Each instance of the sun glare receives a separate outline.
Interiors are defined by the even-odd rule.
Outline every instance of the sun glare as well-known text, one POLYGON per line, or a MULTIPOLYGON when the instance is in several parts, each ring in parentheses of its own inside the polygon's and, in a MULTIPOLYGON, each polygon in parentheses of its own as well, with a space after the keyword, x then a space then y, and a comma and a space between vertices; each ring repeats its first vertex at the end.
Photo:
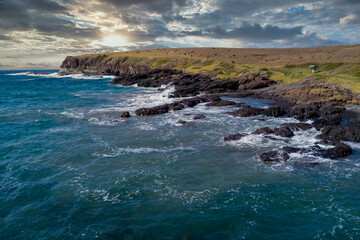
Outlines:
POLYGON ((119 47, 128 45, 128 42, 122 37, 118 35, 110 35, 106 37, 105 37, 103 41, 99 43, 102 45, 112 47, 119 47))

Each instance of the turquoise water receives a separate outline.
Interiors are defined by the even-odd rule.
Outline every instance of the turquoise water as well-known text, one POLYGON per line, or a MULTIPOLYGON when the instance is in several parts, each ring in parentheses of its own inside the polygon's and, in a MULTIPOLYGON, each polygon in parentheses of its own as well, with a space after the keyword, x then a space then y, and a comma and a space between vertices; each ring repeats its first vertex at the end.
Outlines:
MULTIPOLYGON (((233 110, 232 107, 206 107, 201 104, 193 108, 154 117, 133 117, 125 120, 120 118, 122 111, 129 111, 133 115, 137 108, 156 105, 173 101, 155 89, 115 86, 109 84, 111 78, 91 78, 78 75, 71 77, 61 77, 56 74, 46 75, 1 71, 0 79, 0 239, 360 239, 360 145, 352 144, 355 153, 346 159, 334 160, 324 159, 314 156, 293 154, 286 164, 265 165, 257 158, 260 153, 283 146, 311 146, 315 141, 316 130, 312 129, 306 132, 299 132, 291 139, 268 139, 263 136, 250 136, 232 143, 224 143, 223 136, 239 132, 250 132, 260 127, 268 126, 272 127, 296 120, 267 118, 263 122, 253 118, 235 118, 221 113, 233 110), (204 114, 207 118, 194 121, 187 114, 204 114), (188 126, 180 126, 175 123, 181 119, 189 122, 188 126), (321 162, 319 166, 309 167, 302 163, 321 162)), ((267 107, 270 102, 251 99, 236 99, 260 107, 267 107)))

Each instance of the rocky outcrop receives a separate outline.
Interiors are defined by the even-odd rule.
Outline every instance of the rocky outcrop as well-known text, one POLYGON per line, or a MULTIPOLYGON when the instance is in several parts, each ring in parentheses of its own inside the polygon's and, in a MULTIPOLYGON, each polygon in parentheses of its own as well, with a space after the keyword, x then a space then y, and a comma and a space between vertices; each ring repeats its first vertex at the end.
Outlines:
POLYGON ((291 157, 286 152, 282 151, 274 150, 276 151, 272 151, 266 152, 260 155, 260 160, 266 163, 274 163, 285 162, 291 157))
POLYGON ((127 110, 126 112, 123 112, 121 116, 121 118, 130 118, 130 114, 127 110))
POLYGON ((188 124, 188 122, 183 120, 180 120, 176 123, 182 126, 184 126, 188 124))
POLYGON ((225 137, 224 136, 224 141, 235 141, 241 139, 241 138, 246 136, 249 134, 243 133, 238 133, 236 134, 232 134, 225 137))
POLYGON ((298 118, 296 119, 302 120, 315 119, 315 118, 332 116, 340 113, 345 110, 344 103, 338 102, 330 102, 326 103, 322 102, 306 102, 304 103, 300 103, 296 105, 289 111, 288 116, 291 117, 298 118))
POLYGON ((350 124, 346 124, 337 126, 330 126, 324 127, 321 133, 318 137, 326 141, 335 142, 343 141, 356 142, 360 142, 360 123, 348 123, 350 124))
POLYGON ((335 158, 340 158, 348 156, 352 154, 352 148, 348 145, 344 143, 340 142, 337 142, 334 147, 323 151, 324 156, 326 157, 335 158))
POLYGON ((278 127, 277 129, 276 127, 273 131, 275 135, 280 136, 285 138, 289 138, 294 136, 294 134, 292 130, 290 128, 286 127, 278 127))
POLYGON ((150 67, 143 65, 127 63, 128 57, 118 57, 114 59, 105 54, 102 55, 98 55, 92 56, 93 55, 83 56, 78 57, 70 56, 66 57, 60 67, 60 73, 68 74, 75 73, 81 73, 104 74, 109 74, 117 76, 121 74, 126 74, 139 75, 147 73, 150 67))
MULTIPOLYGON (((275 84, 265 72, 246 72, 235 78, 227 79, 218 79, 213 76, 202 74, 191 74, 180 70, 163 68, 151 68, 151 64, 146 65, 137 63, 134 59, 130 60, 126 57, 117 57, 113 59, 109 54, 95 56, 67 57, 61 66, 60 72, 66 74, 70 73, 109 74, 118 76, 112 80, 111 84, 120 84, 125 86, 136 85, 142 87, 151 87, 160 88, 164 85, 173 85, 176 90, 168 96, 174 98, 185 97, 189 98, 149 108, 141 108, 135 111, 136 116, 149 116, 181 110, 187 107, 193 107, 201 103, 207 103, 206 106, 211 107, 233 106, 239 109, 226 113, 236 117, 250 117, 260 115, 270 117, 292 117, 301 121, 314 120, 313 124, 301 123, 287 123, 273 129, 267 127, 256 130, 251 134, 262 134, 267 135, 272 134, 286 138, 292 137, 296 131, 304 131, 314 127, 318 130, 323 130, 319 136, 323 144, 331 144, 335 147, 323 149, 317 146, 308 149, 286 148, 279 150, 264 153, 259 157, 265 162, 283 162, 289 160, 289 153, 300 152, 309 152, 331 158, 343 157, 351 154, 351 147, 340 141, 360 142, 360 127, 359 122, 360 118, 358 112, 350 114, 345 108, 346 104, 355 98, 350 91, 337 86, 325 84, 314 77, 307 77, 301 82, 289 84, 275 84), (231 97, 244 97, 251 96, 255 98, 266 98, 276 100, 276 105, 268 108, 258 108, 230 101, 223 101, 219 98, 220 94, 231 97)), ((231 141, 238 140, 249 134, 243 133, 238 133, 224 137, 224 141, 231 141)), ((205 115, 197 115, 192 118, 196 120, 205 118, 205 115)), ((131 117, 127 111, 120 116, 126 118, 131 117)), ((178 125, 187 125, 187 121, 179 120, 178 125)))
MULTIPOLYGON (((255 82, 259 81, 256 72, 252 75, 248 73, 248 80, 244 82, 243 80, 235 78, 236 79, 217 79, 207 75, 201 74, 189 74, 178 70, 168 69, 149 69, 145 74, 121 74, 110 83, 115 84, 120 84, 126 86, 137 84, 138 86, 145 87, 159 87, 171 83, 175 86, 174 97, 183 97, 194 96, 203 93, 209 94, 214 93, 221 93, 236 92, 243 88, 246 89, 256 89, 261 87, 255 82)), ((274 83, 274 82, 267 79, 262 79, 262 88, 274 83)), ((234 104, 229 101, 225 104, 234 104)))
POLYGON ((258 89, 267 87, 273 84, 275 84, 275 81, 271 81, 266 73, 267 72, 246 72, 240 76, 238 80, 239 86, 238 90, 243 90, 258 89))
POLYGON ((284 127, 290 129, 292 131, 304 131, 308 130, 312 128, 312 125, 307 123, 283 123, 285 124, 281 124, 280 127, 284 127))
POLYGON ((214 101, 221 101, 221 99, 216 95, 203 95, 205 96, 200 96, 188 99, 186 99, 167 104, 162 105, 149 108, 142 108, 135 110, 135 114, 139 116, 148 116, 162 114, 167 113, 172 110, 173 111, 181 110, 185 108, 186 107, 193 107, 201 103, 209 102, 214 101))
POLYGON ((206 118, 206 116, 202 114, 198 114, 197 116, 196 114, 193 118, 193 120, 197 120, 206 118))
POLYGON ((271 128, 267 127, 263 127, 265 128, 261 128, 256 130, 251 134, 257 135, 262 134, 268 135, 266 134, 273 134, 274 132, 271 128))
POLYGON ((283 151, 289 154, 294 153, 309 154, 309 153, 315 156, 319 156, 327 158, 334 159, 342 158, 348 156, 352 154, 352 149, 349 145, 342 142, 336 142, 332 148, 322 149, 320 146, 316 145, 309 148, 303 148, 287 147, 283 147, 282 150, 283 151))
POLYGON ((268 108, 255 108, 251 106, 247 105, 244 105, 243 108, 237 110, 233 112, 227 112, 227 114, 237 117, 248 117, 260 115, 272 117, 281 117, 285 115, 287 113, 286 112, 282 107, 278 106, 276 106, 268 108))

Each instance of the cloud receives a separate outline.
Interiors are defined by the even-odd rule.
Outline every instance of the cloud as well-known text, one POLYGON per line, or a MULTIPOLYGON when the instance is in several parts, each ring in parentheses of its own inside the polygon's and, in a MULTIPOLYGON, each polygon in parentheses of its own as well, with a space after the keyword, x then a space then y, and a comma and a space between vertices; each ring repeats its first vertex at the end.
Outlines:
POLYGON ((360 17, 358 15, 354 14, 349 14, 351 15, 348 15, 345 17, 339 19, 340 24, 345 25, 353 23, 360 23, 360 17))
POLYGON ((0 68, 6 68, 14 66, 15 65, 9 64, 5 64, 0 62, 0 68))
POLYGON ((116 7, 121 9, 128 8, 136 8, 136 10, 149 11, 147 12, 163 13, 174 10, 174 8, 179 7, 184 7, 187 5, 192 3, 192 1, 188 0, 130 0, 132 1, 126 0, 103 0, 98 2, 101 4, 110 4, 116 7))
POLYGON ((295 48, 304 47, 313 47, 326 46, 330 46, 341 45, 342 43, 338 41, 336 41, 322 37, 315 33, 304 33, 293 38, 281 40, 277 42, 278 46, 281 47, 295 48))
POLYGON ((256 23, 252 25, 245 22, 241 27, 229 30, 224 29, 218 26, 218 27, 212 29, 208 29, 204 31, 195 31, 188 34, 198 36, 204 36, 212 38, 221 39, 237 39, 245 41, 254 42, 277 40, 281 39, 292 38, 298 35, 302 34, 302 28, 301 26, 290 28, 281 28, 277 26, 267 25, 263 27, 256 23))
POLYGON ((10 37, 5 35, 1 35, 0 33, 0 41, 4 41, 7 40, 5 41, 14 40, 10 37))
POLYGON ((14 31, 32 31, 34 30, 41 34, 46 35, 77 39, 81 38, 92 39, 99 37, 100 33, 98 28, 84 28, 78 27, 74 22, 59 17, 57 14, 69 15, 67 7, 56 2, 48 0, 16 0, 12 1, 0 0, 0 30, 9 32, 14 31))
POLYGON ((353 43, 359 43, 360 35, 358 28, 360 21, 360 0, 354 0, 245 0, 91 0, 0 0, 0 56, 3 65, 12 64, 11 59, 4 56, 11 56, 18 57, 18 64, 25 66, 35 58, 42 62, 60 65, 62 59, 67 55, 75 55, 87 53, 107 52, 134 49, 159 48, 171 46, 176 47, 198 46, 265 47, 296 47, 319 46, 353 43))

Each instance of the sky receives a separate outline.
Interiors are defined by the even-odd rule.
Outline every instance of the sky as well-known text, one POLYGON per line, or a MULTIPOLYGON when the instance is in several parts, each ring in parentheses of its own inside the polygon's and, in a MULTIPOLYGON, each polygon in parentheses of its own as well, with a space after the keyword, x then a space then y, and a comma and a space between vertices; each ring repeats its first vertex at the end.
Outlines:
POLYGON ((63 59, 69 55, 73 56, 88 53, 98 53, 142 49, 181 47, 215 47, 264 48, 307 47, 339 45, 360 43, 360 0, 170 0, 8 0, 0 0, 0 69, 58 69, 63 59))

